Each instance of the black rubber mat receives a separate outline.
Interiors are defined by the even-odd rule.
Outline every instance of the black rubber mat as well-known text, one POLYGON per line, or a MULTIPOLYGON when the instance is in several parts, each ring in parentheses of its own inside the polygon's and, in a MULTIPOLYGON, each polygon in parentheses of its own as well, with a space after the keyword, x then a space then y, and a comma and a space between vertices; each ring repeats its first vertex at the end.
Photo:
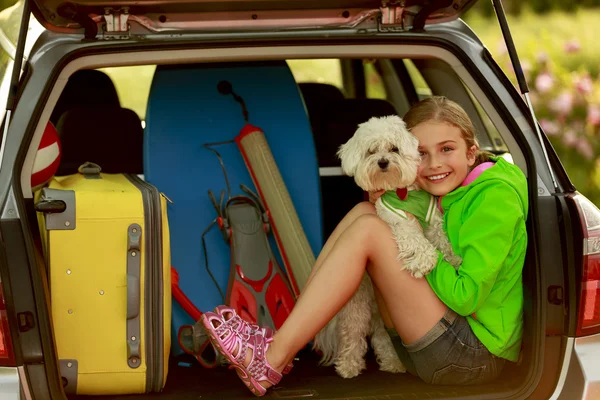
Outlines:
MULTIPOLYGON (((370 356, 367 370, 354 379, 344 379, 338 376, 333 368, 319 366, 316 354, 306 351, 299 354, 299 359, 295 361, 293 371, 283 379, 277 387, 269 391, 265 397, 285 398, 320 399, 426 399, 461 398, 472 395, 479 397, 485 393, 494 393, 497 397, 509 389, 507 380, 501 379, 494 384, 474 387, 433 386, 425 384, 419 379, 408 374, 393 374, 379 371, 374 360, 370 356)), ((250 399, 255 397, 243 384, 234 371, 223 367, 208 369, 202 367, 192 358, 186 357, 171 360, 166 386, 163 392, 142 395, 114 396, 77 396, 72 399, 81 400, 137 400, 172 399, 183 400, 250 399)))

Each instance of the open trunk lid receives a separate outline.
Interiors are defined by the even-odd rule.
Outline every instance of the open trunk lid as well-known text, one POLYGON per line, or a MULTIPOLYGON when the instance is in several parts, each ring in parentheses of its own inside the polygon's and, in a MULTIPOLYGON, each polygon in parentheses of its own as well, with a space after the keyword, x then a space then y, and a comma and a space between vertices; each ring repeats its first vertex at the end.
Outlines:
POLYGON ((85 29, 87 37, 91 37, 93 32, 126 32, 130 34, 174 33, 211 31, 278 30, 301 28, 321 28, 354 27, 366 20, 384 19, 387 24, 397 24, 405 26, 433 24, 457 19, 477 0, 406 0, 394 2, 386 0, 76 0, 72 1, 56 0, 31 0, 33 13, 46 29, 64 33, 82 33, 85 29))

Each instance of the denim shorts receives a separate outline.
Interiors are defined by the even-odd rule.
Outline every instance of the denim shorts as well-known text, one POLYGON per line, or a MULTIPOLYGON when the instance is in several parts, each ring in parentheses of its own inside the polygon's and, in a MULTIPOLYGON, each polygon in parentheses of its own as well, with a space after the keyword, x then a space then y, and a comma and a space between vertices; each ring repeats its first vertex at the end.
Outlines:
POLYGON ((400 358, 410 373, 419 377, 426 383, 444 385, 475 385, 489 382, 498 377, 507 361, 490 353, 474 334, 465 317, 458 315, 449 308, 440 321, 427 333, 423 337, 412 343, 405 345, 394 329, 389 330, 392 340, 400 358))

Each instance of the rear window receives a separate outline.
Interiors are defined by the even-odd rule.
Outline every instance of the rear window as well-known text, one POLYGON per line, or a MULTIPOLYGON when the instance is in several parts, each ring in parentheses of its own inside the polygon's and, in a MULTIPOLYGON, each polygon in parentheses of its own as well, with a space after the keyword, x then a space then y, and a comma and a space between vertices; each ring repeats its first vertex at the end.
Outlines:
POLYGON ((156 67, 155 65, 146 65, 142 66, 101 68, 100 71, 104 72, 110 77, 114 84, 122 107, 133 110, 137 114, 141 121, 144 121, 146 116, 146 110, 152 81, 156 67))
POLYGON ((311 82, 316 83, 324 83, 333 85, 343 90, 343 81, 341 65, 339 59, 317 59, 313 60, 288 60, 287 63, 291 70, 295 80, 299 83, 311 82))

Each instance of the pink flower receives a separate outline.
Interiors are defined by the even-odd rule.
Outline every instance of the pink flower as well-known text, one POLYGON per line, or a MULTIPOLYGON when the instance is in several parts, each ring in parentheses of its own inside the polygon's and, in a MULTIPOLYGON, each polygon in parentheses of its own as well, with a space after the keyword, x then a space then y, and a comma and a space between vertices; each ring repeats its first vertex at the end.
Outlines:
POLYGON ((564 133, 563 138, 563 142, 565 146, 570 147, 575 147, 578 141, 576 133, 571 129, 569 129, 564 133))
POLYGON ((547 72, 541 72, 536 78, 535 82, 535 86, 536 90, 540 93, 545 93, 547 92, 553 87, 554 83, 554 78, 547 72))
POLYGON ((590 160, 594 158, 594 151, 590 143, 586 138, 582 137, 581 136, 576 142, 575 146, 579 153, 583 156, 588 160, 590 160))
POLYGON ((522 60, 521 63, 521 67, 524 75, 527 80, 529 81, 530 79, 532 67, 531 63, 527 60, 522 60))
POLYGON ((574 81, 576 88, 580 93, 584 95, 588 95, 592 93, 593 89, 593 83, 591 78, 588 73, 586 73, 582 76, 575 76, 574 81))
POLYGON ((550 136, 555 136, 559 134, 560 128, 559 124, 554 121, 553 121, 546 119, 542 119, 539 121, 540 125, 546 134, 550 136))
POLYGON ((508 53, 506 44, 504 40, 500 40, 497 45, 496 50, 499 56, 501 56, 508 53))
POLYGON ((596 126, 600 125, 600 106, 596 104, 589 104, 588 106, 587 113, 587 117, 586 119, 587 123, 592 124, 590 125, 596 126))
POLYGON ((581 45, 577 39, 571 39, 573 40, 566 41, 564 45, 564 51, 568 53, 573 53, 577 52, 581 49, 581 45))
POLYGON ((568 115, 572 111, 573 103, 573 97, 571 93, 564 91, 556 98, 549 103, 549 108, 563 116, 568 115))

